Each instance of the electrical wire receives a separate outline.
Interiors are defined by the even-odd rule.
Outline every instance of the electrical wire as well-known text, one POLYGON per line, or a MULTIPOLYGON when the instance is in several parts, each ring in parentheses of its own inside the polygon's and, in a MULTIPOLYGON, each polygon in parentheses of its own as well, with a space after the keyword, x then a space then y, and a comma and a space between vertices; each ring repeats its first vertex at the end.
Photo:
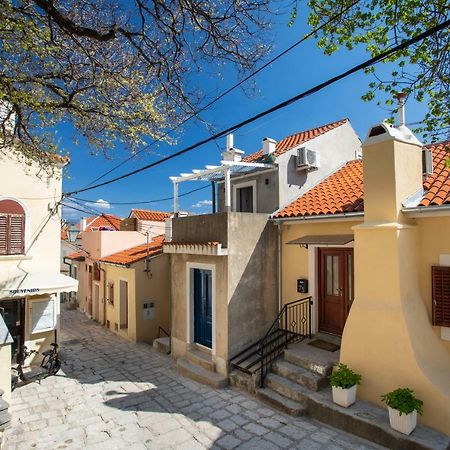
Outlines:
POLYGON ((89 183, 86 187, 90 186, 111 173, 123 165, 155 144, 161 141, 171 133, 179 128, 193 118, 197 116, 230 93, 249 80, 299 45, 313 36, 322 29, 343 15, 362 0, 355 0, 355 1, 331 17, 330 19, 311 31, 286 49, 274 57, 257 69, 232 86, 227 89, 198 110, 190 115, 174 127, 170 129, 161 136, 153 141, 147 146, 133 154, 123 161, 118 164, 89 183))
POLYGON ((261 118, 313 94, 353 74, 369 67, 387 58, 393 54, 405 49, 418 42, 434 34, 450 25, 450 19, 449 19, 395 46, 390 48, 371 58, 327 80, 280 103, 253 116, 227 128, 213 135, 174 153, 162 159, 146 165, 140 168, 103 182, 92 186, 76 190, 65 194, 65 196, 69 196, 94 189, 111 184, 139 173, 166 162, 214 140, 261 118))

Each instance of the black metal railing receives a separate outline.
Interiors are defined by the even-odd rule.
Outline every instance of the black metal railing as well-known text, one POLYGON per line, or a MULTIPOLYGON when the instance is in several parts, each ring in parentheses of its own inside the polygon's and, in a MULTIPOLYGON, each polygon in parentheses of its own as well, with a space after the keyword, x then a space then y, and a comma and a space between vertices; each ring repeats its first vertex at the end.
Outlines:
POLYGON ((170 335, 163 327, 159 326, 158 327, 158 338, 164 337, 165 336, 169 338, 169 347, 167 353, 168 354, 172 353, 171 352, 171 339, 170 335))
POLYGON ((287 348, 289 343, 296 341, 302 340, 307 337, 311 338, 312 320, 312 307, 313 301, 311 296, 285 304, 274 321, 264 337, 259 341, 258 350, 260 357, 260 387, 264 387, 264 380, 274 361, 287 348))

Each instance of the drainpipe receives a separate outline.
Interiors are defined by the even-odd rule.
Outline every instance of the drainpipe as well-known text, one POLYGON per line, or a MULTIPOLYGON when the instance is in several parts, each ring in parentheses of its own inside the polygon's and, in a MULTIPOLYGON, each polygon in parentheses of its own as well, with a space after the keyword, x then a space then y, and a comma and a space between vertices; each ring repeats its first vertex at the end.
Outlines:
POLYGON ((216 212, 216 190, 215 188, 216 186, 214 181, 211 182, 212 190, 212 213, 215 214, 216 212))
POLYGON ((106 324, 106 273, 105 269, 99 267, 99 269, 102 273, 103 271, 103 296, 102 300, 103 306, 103 316, 102 325, 105 326, 106 324))
POLYGON ((281 223, 277 221, 277 257, 278 279, 278 312, 280 312, 282 307, 282 282, 281 278, 282 270, 281 264, 282 266, 281 253, 281 223))

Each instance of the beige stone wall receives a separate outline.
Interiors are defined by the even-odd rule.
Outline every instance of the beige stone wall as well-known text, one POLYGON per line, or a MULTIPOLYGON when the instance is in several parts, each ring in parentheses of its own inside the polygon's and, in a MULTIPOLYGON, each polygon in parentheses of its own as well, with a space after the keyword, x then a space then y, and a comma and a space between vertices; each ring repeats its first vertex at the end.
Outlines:
POLYGON ((0 387, 4 392, 3 398, 9 403, 11 402, 11 346, 8 344, 0 346, 0 387))
MULTIPOLYGON (((432 311, 432 298, 431 267, 434 265, 450 265, 450 225, 450 216, 446 217, 428 217, 415 220, 418 225, 420 245, 419 272, 420 291, 421 297, 425 303, 428 315, 431 323, 432 311), (441 264, 440 257, 444 260, 441 264)), ((441 327, 433 327, 435 333, 441 340, 446 349, 450 354, 450 329, 441 330, 441 327), (449 340, 442 339, 442 334, 447 335, 449 340)))

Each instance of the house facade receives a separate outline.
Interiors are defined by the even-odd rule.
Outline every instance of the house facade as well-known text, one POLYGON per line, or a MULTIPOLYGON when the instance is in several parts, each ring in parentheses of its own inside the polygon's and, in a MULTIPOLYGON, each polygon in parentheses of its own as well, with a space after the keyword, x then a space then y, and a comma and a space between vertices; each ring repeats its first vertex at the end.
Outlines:
POLYGON ((446 165, 450 143, 446 142, 424 147, 403 124, 396 127, 383 123, 370 129, 363 146, 363 159, 349 162, 309 191, 275 214, 274 219, 281 229, 281 294, 284 305, 303 294, 313 296, 312 321, 313 331, 342 336, 340 360, 362 375, 363 382, 358 389, 358 397, 377 404, 381 403, 380 396, 399 387, 411 387, 424 402, 424 415, 419 419, 425 424, 445 433, 450 434, 450 239, 447 231, 450 225, 449 205, 450 172, 446 165))
POLYGON ((138 209, 132 209, 130 213, 128 219, 135 219, 134 230, 140 232, 149 233, 151 238, 165 233, 165 221, 171 217, 172 213, 152 210, 138 209))
MULTIPOLYGON (((13 341, 11 348, 12 352, 8 366, 24 346, 41 352, 48 349, 50 343, 58 341, 60 304, 59 293, 76 291, 79 283, 70 277, 60 274, 60 203, 62 191, 62 168, 69 161, 55 156, 55 165, 51 174, 44 174, 35 163, 28 164, 14 153, 10 155, 3 155, 0 160, 0 171, 5 188, 0 198, 0 310, 13 341)), ((0 379, 0 387, 8 394, 10 387, 10 373, 6 379, 0 379)), ((38 353, 32 362, 39 363, 42 356, 38 353)))
POLYGON ((348 160, 359 156, 360 142, 347 119, 287 137, 279 142, 269 139, 263 140, 263 149, 246 157, 241 150, 235 148, 230 137, 220 166, 211 166, 172 178, 175 193, 174 212, 178 211, 177 193, 179 183, 190 180, 211 181, 214 187, 213 202, 216 213, 189 217, 173 217, 171 240, 165 243, 163 252, 171 254, 172 309, 171 330, 172 356, 177 359, 179 369, 189 375, 198 375, 198 366, 224 378, 212 377, 217 385, 223 384, 229 370, 229 360, 247 346, 261 338, 276 316, 279 308, 277 257, 278 240, 276 227, 268 220, 270 214, 306 190, 348 160), (247 326, 242 326, 244 316, 247 326))

